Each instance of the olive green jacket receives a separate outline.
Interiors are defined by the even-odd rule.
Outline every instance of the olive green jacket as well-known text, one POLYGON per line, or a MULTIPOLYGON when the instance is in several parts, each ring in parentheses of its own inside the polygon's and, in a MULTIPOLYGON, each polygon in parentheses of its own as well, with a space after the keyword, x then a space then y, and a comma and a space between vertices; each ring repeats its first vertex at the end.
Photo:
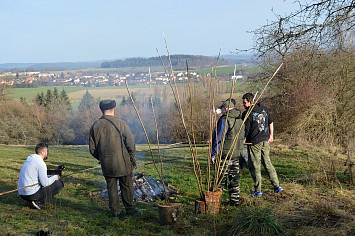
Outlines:
POLYGON ((128 126, 124 121, 109 115, 103 116, 93 124, 90 130, 89 147, 91 155, 100 161, 102 169, 103 175, 107 177, 120 177, 130 175, 132 174, 134 162, 134 158, 136 151, 134 138, 128 126))
MULTIPOLYGON (((228 124, 228 129, 225 138, 222 153, 222 157, 231 156, 234 158, 240 157, 242 155, 244 144, 244 124, 242 128, 241 126, 243 121, 242 118, 242 112, 235 108, 231 110, 230 109, 227 120, 228 124), (236 142, 235 146, 234 147, 233 142, 240 128, 241 128, 239 135, 236 142), (232 148, 233 146, 233 150, 229 150, 232 148)), ((221 116, 220 120, 224 119, 224 121, 227 116, 227 113, 221 116)))

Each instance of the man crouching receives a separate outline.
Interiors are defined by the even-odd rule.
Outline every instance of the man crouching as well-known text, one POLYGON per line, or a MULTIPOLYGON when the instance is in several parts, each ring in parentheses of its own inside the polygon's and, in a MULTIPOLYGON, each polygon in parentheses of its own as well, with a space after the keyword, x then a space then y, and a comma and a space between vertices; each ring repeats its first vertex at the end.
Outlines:
POLYGON ((44 161, 48 158, 49 151, 48 144, 44 143, 38 143, 35 148, 35 154, 28 156, 21 169, 20 172, 17 188, 23 188, 18 190, 19 195, 23 198, 30 207, 40 210, 43 206, 43 204, 51 199, 63 189, 64 185, 60 179, 60 175, 47 175, 47 167, 44 161), (25 187, 30 186, 32 187, 25 187))

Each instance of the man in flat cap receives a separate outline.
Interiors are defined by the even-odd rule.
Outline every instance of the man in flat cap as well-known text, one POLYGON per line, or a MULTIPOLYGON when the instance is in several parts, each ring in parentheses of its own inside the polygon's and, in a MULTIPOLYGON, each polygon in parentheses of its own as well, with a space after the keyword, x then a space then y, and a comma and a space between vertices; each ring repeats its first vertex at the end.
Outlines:
POLYGON ((121 192, 122 201, 126 211, 126 215, 131 215, 136 213, 135 206, 133 199, 134 192, 132 174, 135 163, 134 158, 136 151, 134 138, 127 124, 122 120, 114 116, 116 104, 115 100, 102 100, 99 105, 103 114, 101 118, 94 123, 90 129, 89 148, 91 155, 100 161, 103 174, 106 180, 109 200, 109 206, 113 217, 117 217, 122 216, 120 209, 120 202, 118 194, 118 190, 117 181, 119 181, 121 192))
POLYGON ((220 107, 222 114, 217 123, 217 130, 213 131, 212 142, 211 162, 216 164, 217 169, 219 165, 219 179, 221 179, 224 171, 222 170, 227 169, 222 181, 218 187, 222 188, 227 185, 227 176, 228 178, 228 189, 230 197, 230 205, 238 205, 240 199, 239 176, 239 159, 242 155, 244 142, 244 127, 242 127, 239 135, 235 143, 234 141, 242 124, 242 112, 235 107, 236 103, 234 99, 228 99, 224 101, 220 107))

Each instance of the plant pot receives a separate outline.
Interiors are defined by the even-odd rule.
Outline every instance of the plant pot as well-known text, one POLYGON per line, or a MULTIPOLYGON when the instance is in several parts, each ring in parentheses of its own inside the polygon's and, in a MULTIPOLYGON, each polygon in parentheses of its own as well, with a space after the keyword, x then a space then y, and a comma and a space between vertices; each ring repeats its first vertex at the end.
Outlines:
POLYGON ((214 215, 216 215, 219 213, 219 209, 221 202, 222 193, 223 193, 222 189, 218 189, 215 191, 206 191, 205 194, 206 212, 206 213, 214 215))
POLYGON ((205 201, 204 201, 200 199, 196 199, 195 202, 195 214, 205 214, 206 212, 206 206, 205 201))
POLYGON ((183 213, 182 203, 171 203, 169 204, 164 204, 158 205, 159 215, 159 221, 161 225, 170 225, 175 223, 182 219, 183 213))

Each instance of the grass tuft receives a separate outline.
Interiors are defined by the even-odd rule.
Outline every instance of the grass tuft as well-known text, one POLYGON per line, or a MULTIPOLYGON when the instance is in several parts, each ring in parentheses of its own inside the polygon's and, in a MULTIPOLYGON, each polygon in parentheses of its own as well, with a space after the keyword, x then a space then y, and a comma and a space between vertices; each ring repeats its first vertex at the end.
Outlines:
POLYGON ((278 222, 274 214, 270 208, 266 208, 260 209, 252 206, 250 207, 244 207, 239 210, 236 215, 234 223, 229 232, 229 235, 279 235, 283 231, 283 227, 278 222))

